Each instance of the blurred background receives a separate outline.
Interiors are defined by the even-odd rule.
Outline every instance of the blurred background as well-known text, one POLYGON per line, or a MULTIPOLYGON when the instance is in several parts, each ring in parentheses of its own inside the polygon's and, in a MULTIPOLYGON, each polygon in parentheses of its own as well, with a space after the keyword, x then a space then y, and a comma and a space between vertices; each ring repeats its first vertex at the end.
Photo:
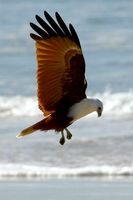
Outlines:
POLYGON ((53 177, 57 178, 68 177, 87 177, 92 176, 116 177, 120 176, 124 177, 133 175, 133 81, 133 1, 129 0, 113 0, 109 1, 103 0, 86 0, 82 1, 78 0, 69 0, 65 1, 61 0, 50 0, 46 1, 42 0, 25 0, 21 1, 17 0, 0 0, 0 179, 17 178, 42 178, 53 177), (79 36, 86 61, 86 77, 88 82, 87 95, 96 97, 103 101, 104 107, 103 116, 99 119, 95 113, 73 124, 69 129, 73 133, 73 137, 71 141, 67 141, 63 147, 58 143, 60 136, 51 131, 47 133, 43 133, 39 132, 21 139, 16 139, 16 135, 23 129, 44 117, 38 107, 36 92, 37 88, 36 81, 36 63, 34 42, 28 34, 32 31, 29 25, 29 21, 36 23, 35 14, 39 15, 43 18, 43 13, 45 9, 54 17, 55 10, 58 11, 67 24, 72 23, 74 26, 79 36))

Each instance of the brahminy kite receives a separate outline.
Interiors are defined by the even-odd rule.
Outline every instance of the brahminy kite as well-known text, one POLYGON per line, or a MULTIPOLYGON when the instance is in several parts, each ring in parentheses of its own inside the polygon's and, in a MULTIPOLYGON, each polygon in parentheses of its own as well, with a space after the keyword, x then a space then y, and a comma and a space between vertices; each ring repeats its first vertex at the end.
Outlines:
POLYGON ((29 127, 23 130, 18 136, 18 137, 27 135, 38 130, 45 131, 51 130, 55 130, 55 132, 60 132, 61 134, 60 144, 63 145, 65 142, 64 129, 66 132, 66 138, 71 139, 72 135, 70 131, 66 128, 80 118, 85 116, 95 111, 97 112, 99 117, 101 116, 103 109, 103 105, 100 100, 91 98, 87 98, 85 91, 87 87, 87 82, 85 76, 85 62, 80 43, 78 36, 72 24, 70 24, 68 28, 65 23, 57 11, 55 14, 56 22, 45 10, 44 15, 46 19, 45 21, 40 17, 36 14, 36 19, 40 26, 35 25, 34 23, 30 23, 30 25, 37 34, 31 33, 30 35, 33 40, 35 40, 36 48, 37 65, 38 65, 37 71, 38 97, 38 101, 39 107, 43 113, 45 117, 44 119, 29 127))

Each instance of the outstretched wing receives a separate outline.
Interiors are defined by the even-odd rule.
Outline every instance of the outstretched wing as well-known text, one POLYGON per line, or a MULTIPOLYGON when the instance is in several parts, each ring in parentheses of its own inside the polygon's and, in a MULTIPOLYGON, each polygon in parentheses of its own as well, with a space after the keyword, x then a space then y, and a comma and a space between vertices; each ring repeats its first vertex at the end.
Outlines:
POLYGON ((87 85, 85 78, 85 63, 80 44, 78 37, 74 28, 70 23, 69 26, 69 30, 61 17, 57 12, 55 13, 57 22, 55 22, 51 16, 45 11, 44 13, 45 17, 48 22, 47 24, 40 16, 36 15, 36 19, 42 28, 32 23, 29 23, 33 29, 38 35, 31 33, 30 35, 36 42, 36 51, 38 67, 37 73, 38 91, 38 97, 39 107, 45 115, 47 115, 55 111, 59 103, 63 100, 73 103, 79 102, 82 99, 86 97, 85 92, 87 85))

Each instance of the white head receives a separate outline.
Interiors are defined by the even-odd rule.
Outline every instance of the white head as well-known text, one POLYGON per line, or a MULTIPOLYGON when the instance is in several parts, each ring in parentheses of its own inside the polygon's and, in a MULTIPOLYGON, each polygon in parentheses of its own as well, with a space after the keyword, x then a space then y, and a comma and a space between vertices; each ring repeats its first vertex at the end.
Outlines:
POLYGON ((93 99, 93 103, 95 103, 93 105, 95 110, 93 111, 96 111, 98 115, 99 118, 102 114, 103 110, 103 103, 98 99, 93 99))
POLYGON ((84 99, 80 101, 80 102, 73 105, 70 109, 68 116, 73 117, 75 121, 76 120, 79 119, 93 112, 97 112, 99 118, 102 114, 103 109, 103 105, 101 101, 97 99, 87 98, 84 99))

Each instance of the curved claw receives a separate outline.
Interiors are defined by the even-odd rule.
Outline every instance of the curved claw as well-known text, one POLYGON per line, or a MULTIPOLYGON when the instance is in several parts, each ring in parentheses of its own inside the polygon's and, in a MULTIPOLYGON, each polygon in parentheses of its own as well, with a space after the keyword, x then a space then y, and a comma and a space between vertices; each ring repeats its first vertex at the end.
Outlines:
POLYGON ((61 133, 62 137, 61 137, 59 142, 60 142, 61 145, 64 145, 65 141, 65 139, 63 131, 61 133))
POLYGON ((72 135, 70 131, 66 128, 65 129, 67 134, 67 138, 69 141, 72 137, 72 135))
POLYGON ((62 145, 64 145, 65 141, 65 138, 61 137, 60 141, 58 142, 62 145))

